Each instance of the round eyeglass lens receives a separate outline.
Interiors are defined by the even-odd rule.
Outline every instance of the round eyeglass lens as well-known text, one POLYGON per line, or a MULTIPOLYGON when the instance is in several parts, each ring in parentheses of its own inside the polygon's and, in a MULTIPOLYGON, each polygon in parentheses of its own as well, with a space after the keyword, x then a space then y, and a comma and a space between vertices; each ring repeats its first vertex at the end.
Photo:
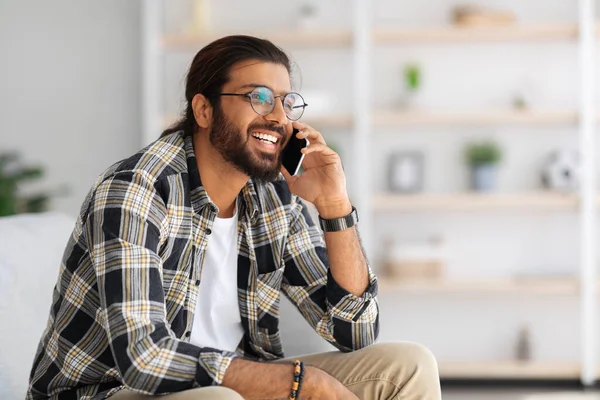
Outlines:
POLYGON ((271 113, 274 108, 275 100, 273 92, 269 89, 264 87, 257 87, 250 93, 251 99, 251 104, 256 113, 260 115, 267 115, 271 113))
POLYGON ((301 95, 297 93, 291 92, 284 96, 283 103, 285 112, 288 118, 293 121, 300 119, 304 112, 305 106, 304 100, 301 95))

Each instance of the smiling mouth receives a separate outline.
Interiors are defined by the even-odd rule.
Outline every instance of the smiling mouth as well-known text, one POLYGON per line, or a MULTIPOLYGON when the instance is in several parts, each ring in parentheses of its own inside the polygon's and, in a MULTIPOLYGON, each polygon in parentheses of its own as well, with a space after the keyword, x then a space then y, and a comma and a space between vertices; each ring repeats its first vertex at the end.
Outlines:
POLYGON ((279 140, 278 138, 270 134, 261 132, 254 132, 256 133, 252 133, 252 137, 263 142, 271 144, 276 144, 279 140))

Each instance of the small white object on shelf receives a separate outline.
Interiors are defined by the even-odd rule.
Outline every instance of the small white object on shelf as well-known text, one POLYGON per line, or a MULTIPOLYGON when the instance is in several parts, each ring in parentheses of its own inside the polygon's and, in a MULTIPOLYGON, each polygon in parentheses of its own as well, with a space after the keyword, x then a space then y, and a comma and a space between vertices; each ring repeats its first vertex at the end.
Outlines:
POLYGON ((541 176, 544 187, 548 189, 560 192, 571 193, 576 192, 579 187, 581 178, 581 173, 580 156, 578 152, 566 150, 559 150, 550 154, 543 168, 541 176))

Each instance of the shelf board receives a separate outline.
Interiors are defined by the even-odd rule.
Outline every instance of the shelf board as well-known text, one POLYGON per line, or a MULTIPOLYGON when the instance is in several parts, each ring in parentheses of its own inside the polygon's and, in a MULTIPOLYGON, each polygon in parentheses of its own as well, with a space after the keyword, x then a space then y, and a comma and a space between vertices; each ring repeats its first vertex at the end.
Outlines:
MULTIPOLYGON (((351 114, 330 114, 321 116, 307 117, 302 118, 300 121, 308 124, 317 129, 328 128, 350 129, 353 125, 353 119, 351 114)), ((173 115, 163 117, 163 128, 167 128, 180 117, 173 115)))
MULTIPOLYGON (((275 33, 269 32, 251 32, 246 34, 267 39, 279 46, 286 47, 307 47, 318 48, 341 47, 348 47, 352 45, 353 41, 353 33, 349 30, 325 30, 321 31, 317 30, 296 31, 275 33)), ((171 50, 198 50, 205 45, 228 34, 224 32, 219 33, 197 34, 187 34, 167 35, 162 38, 162 45, 164 49, 171 50)))
POLYGON ((580 379, 581 367, 578 362, 529 362, 507 361, 491 361, 489 362, 439 362, 439 370, 441 379, 507 379, 516 380, 537 379, 541 380, 564 379, 580 379))
MULTIPOLYGON (((576 24, 568 23, 558 24, 518 25, 495 27, 463 27, 449 26, 418 28, 377 28, 371 32, 373 44, 387 44, 410 43, 485 42, 559 40, 573 40, 577 38, 578 28, 576 24)), ((353 32, 348 29, 339 29, 335 30, 299 30, 288 32, 246 32, 246 34, 271 40, 276 44, 285 47, 304 47, 315 48, 350 47, 353 42, 353 32)), ((197 50, 201 47, 217 39, 232 33, 224 32, 212 32, 203 34, 173 34, 163 36, 161 43, 163 48, 169 50, 197 50)))
POLYGON ((522 294, 579 294, 579 284, 577 278, 523 278, 489 279, 453 280, 449 279, 427 280, 394 280, 390 278, 380 277, 379 286, 382 294, 475 294, 479 293, 522 294))
POLYGON ((403 43, 414 43, 481 42, 520 41, 527 40, 531 41, 548 40, 572 40, 576 39, 578 32, 577 24, 568 24, 524 25, 518 25, 494 27, 457 27, 453 26, 441 27, 417 28, 386 28, 376 29, 373 33, 373 41, 378 44, 403 43))
POLYGON ((526 110, 522 111, 512 110, 490 110, 492 111, 469 112, 438 112, 416 111, 383 111, 375 112, 373 117, 374 125, 379 127, 426 126, 437 126, 496 125, 567 125, 575 124, 578 120, 578 113, 574 110, 526 110))
POLYGON ((538 192, 540 193, 516 194, 485 194, 473 193, 451 194, 411 194, 403 195, 387 194, 375 195, 372 201, 375 211, 451 211, 512 210, 528 209, 541 210, 575 210, 579 203, 578 197, 574 195, 561 194, 538 192))

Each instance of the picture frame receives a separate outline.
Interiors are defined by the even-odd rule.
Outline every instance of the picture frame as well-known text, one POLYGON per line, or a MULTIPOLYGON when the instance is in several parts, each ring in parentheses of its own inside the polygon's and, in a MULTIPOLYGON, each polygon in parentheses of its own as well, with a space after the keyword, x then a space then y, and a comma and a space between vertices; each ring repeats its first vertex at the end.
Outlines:
POLYGON ((391 192, 402 193, 413 193, 422 192, 424 185, 424 153, 417 151, 404 151, 398 152, 391 155, 388 162, 388 188, 391 192))

